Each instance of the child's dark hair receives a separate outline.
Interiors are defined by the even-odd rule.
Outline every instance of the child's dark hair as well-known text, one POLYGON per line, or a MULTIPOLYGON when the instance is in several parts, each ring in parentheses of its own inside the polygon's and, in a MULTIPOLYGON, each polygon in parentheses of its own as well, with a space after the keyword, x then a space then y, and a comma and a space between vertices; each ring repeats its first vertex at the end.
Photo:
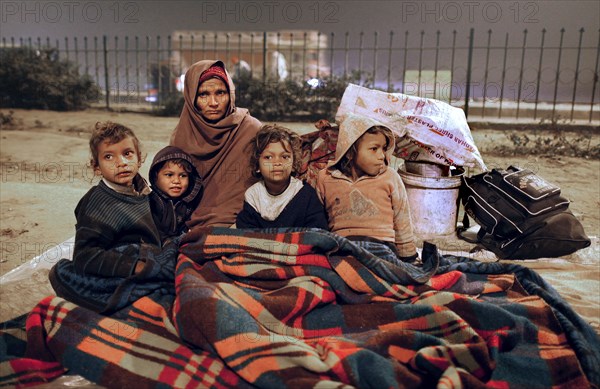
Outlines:
MULTIPOLYGON (((336 166, 344 175, 348 176, 352 176, 353 159, 354 161, 357 151, 357 144, 360 138, 352 144, 352 145, 336 165, 336 166)), ((382 134, 385 136, 386 142, 384 151, 387 152, 391 147, 395 147, 395 140, 393 132, 389 128, 382 126, 374 126, 370 128, 364 133, 375 134, 382 134)), ((388 164, 387 157, 384 163, 388 164)))
POLYGON ((299 135, 287 128, 275 124, 273 125, 263 125, 255 137, 251 140, 250 144, 252 148, 251 150, 250 165, 252 169, 252 173, 254 177, 260 178, 261 174, 259 171, 259 159, 261 154, 270 143, 280 142, 286 151, 292 152, 293 157, 292 172, 292 176, 296 176, 300 171, 302 163, 301 156, 302 141, 299 135), (289 151, 286 142, 291 149, 289 151))
POLYGON ((177 165, 183 168, 183 169, 190 177, 191 180, 195 174, 195 170, 191 163, 187 160, 182 158, 172 158, 174 159, 169 159, 161 162, 156 166, 152 169, 153 181, 157 179, 159 171, 164 167, 167 162, 177 165))
POLYGON ((99 145, 106 141, 110 144, 114 144, 119 142, 128 137, 132 138, 140 162, 143 162, 140 143, 137 137, 131 129, 123 125, 108 121, 106 122, 97 122, 92 132, 92 135, 89 142, 91 157, 90 163, 93 169, 94 168, 98 167, 98 151, 99 145))

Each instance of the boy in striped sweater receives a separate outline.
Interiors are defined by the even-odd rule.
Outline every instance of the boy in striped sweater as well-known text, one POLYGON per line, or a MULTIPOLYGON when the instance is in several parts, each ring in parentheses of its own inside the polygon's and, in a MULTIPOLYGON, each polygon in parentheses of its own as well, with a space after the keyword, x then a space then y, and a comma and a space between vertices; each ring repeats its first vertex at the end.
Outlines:
POLYGON ((138 172, 143 160, 139 141, 131 129, 120 124, 105 122, 96 125, 89 143, 92 157, 91 162, 95 174, 101 176, 100 184, 90 189, 80 201, 74 211, 77 219, 74 252, 73 258, 75 269, 78 273, 90 275, 126 277, 140 272, 143 268, 148 251, 160 251, 161 241, 159 232, 154 222, 150 209, 149 196, 150 190, 148 185, 138 172))
POLYGON ((91 164, 96 175, 101 176, 101 181, 84 195, 75 208, 76 228, 73 260, 61 259, 51 270, 49 276, 51 284, 57 295, 84 307, 103 313, 114 311, 153 291, 173 289, 174 272, 178 248, 177 238, 161 245, 161 236, 152 216, 149 198, 150 188, 138 172, 143 160, 138 139, 131 129, 115 122, 97 123, 90 140, 91 164))

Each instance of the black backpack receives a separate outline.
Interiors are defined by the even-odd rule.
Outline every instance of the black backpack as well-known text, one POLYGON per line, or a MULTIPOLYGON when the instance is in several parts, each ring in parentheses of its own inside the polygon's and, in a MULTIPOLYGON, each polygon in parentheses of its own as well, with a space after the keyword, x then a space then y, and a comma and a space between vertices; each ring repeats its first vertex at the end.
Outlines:
POLYGON ((546 257, 557 257, 570 254, 591 244, 590 240, 586 235, 580 222, 568 209, 569 201, 560 194, 560 188, 548 182, 528 169, 521 169, 510 165, 506 170, 497 169, 470 177, 463 176, 460 195, 465 211, 463 226, 458 232, 458 236, 465 240, 476 243, 493 252, 501 259, 532 259, 546 257), (475 239, 470 239, 464 231, 469 228, 469 215, 481 226, 475 239))

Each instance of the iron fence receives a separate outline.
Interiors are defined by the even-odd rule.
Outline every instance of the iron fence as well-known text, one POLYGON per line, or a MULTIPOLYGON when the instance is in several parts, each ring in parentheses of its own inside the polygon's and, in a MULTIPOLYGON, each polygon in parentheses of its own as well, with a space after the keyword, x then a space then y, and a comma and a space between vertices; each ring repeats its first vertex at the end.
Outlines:
POLYGON ((156 100, 177 92, 181 87, 181 76, 190 64, 203 58, 218 58, 223 60, 230 70, 238 70, 241 63, 255 77, 267 82, 291 79, 301 82, 314 82, 318 85, 331 76, 348 78, 378 89, 439 99, 464 108, 466 114, 487 118, 513 118, 554 119, 600 121, 598 90, 600 50, 600 31, 586 32, 583 28, 578 31, 527 31, 498 34, 490 30, 477 32, 472 28, 466 36, 451 32, 411 31, 367 34, 346 32, 342 35, 292 31, 245 33, 178 33, 165 37, 134 36, 66 37, 61 41, 48 38, 2 38, 3 47, 25 47, 54 50, 60 58, 73 62, 81 73, 91 76, 104 92, 104 102, 107 107, 123 104, 153 105, 161 102, 156 100))

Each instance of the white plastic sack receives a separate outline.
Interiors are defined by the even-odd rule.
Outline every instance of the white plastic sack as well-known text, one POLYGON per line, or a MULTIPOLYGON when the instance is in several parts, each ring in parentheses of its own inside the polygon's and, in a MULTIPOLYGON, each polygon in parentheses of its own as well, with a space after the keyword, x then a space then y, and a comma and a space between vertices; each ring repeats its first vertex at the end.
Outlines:
POLYGON ((399 138, 394 155, 405 160, 430 162, 446 165, 463 166, 487 170, 482 158, 474 142, 463 110, 437 100, 406 95, 399 93, 390 93, 369 89, 353 84, 349 84, 345 91, 336 115, 336 122, 341 122, 346 114, 352 113, 368 117, 378 121, 392 129, 399 138))

